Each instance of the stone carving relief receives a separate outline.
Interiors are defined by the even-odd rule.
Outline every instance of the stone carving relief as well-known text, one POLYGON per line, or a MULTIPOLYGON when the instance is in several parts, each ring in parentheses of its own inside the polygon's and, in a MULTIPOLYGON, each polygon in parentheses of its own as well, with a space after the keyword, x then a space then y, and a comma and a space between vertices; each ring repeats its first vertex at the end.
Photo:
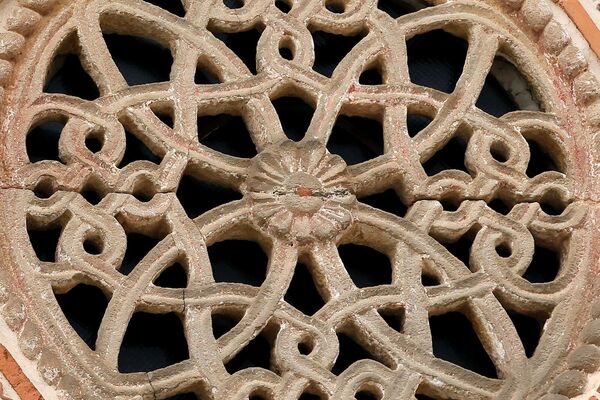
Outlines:
POLYGON ((30 0, 5 4, 13 10, 0 37, 0 78, 3 83, 0 211, 2 266, 0 273, 2 314, 26 358, 35 361, 44 380, 64 398, 83 399, 248 399, 564 399, 582 394, 600 360, 597 294, 598 242, 598 83, 584 56, 554 17, 554 5, 532 0, 491 1, 291 0, 203 1, 84 0, 62 1, 30 0), (412 53, 427 54, 420 37, 445 34, 466 42, 464 64, 449 87, 424 86, 413 70, 412 53), (314 111, 299 135, 291 133, 276 105, 292 98, 314 111), (439 336, 456 329, 464 330, 469 354, 479 354, 488 364, 463 362, 446 351, 439 336), (307 311, 290 299, 294 278, 303 268, 322 303, 307 311), (492 80, 503 87, 517 106, 509 112, 487 112, 480 98, 492 80), (162 360, 130 362, 143 356, 146 344, 131 340, 136 329, 140 338, 159 332, 172 346, 162 360), (60 92, 52 89, 53 76, 69 65, 80 66, 84 79, 60 92), (267 364, 248 366, 235 360, 258 340, 266 344, 267 364), (86 315, 86 304, 102 308, 85 336, 70 311, 86 315), (60 299, 83 290, 93 299, 68 312, 60 299), (159 279, 173 267, 182 270, 184 284, 164 287, 159 279), (139 55, 156 46, 163 48, 143 59, 152 72, 131 75, 139 55), (236 261, 239 275, 224 275, 217 253, 236 261), (356 153, 340 142, 359 140, 368 152, 356 153), (349 344, 362 356, 342 366, 349 344), (339 136, 343 123, 360 131, 358 136, 339 136), (132 255, 132 249, 143 241, 146 251, 132 255), (221 320, 231 323, 218 333, 221 320))

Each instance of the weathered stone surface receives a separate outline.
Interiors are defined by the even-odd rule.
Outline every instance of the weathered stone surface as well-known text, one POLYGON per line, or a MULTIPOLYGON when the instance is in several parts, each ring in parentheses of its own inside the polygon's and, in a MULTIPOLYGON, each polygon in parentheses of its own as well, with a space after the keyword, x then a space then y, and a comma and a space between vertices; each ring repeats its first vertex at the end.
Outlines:
MULTIPOLYGON (((554 4, 545 1, 441 0, 394 20, 378 1, 248 0, 231 9, 222 1, 185 0, 182 16, 143 0, 4 1, 0 6, 0 83, 2 87, 0 151, 0 283, 3 320, 21 348, 18 353, 37 365, 40 381, 55 389, 57 399, 164 399, 192 391, 200 399, 297 400, 306 392, 328 399, 350 400, 362 391, 377 399, 414 399, 417 394, 437 399, 559 399, 582 395, 597 368, 600 340, 598 290, 600 149, 594 136, 600 120, 598 81, 586 48, 567 31, 554 4), (150 372, 123 372, 118 355, 135 312, 175 316, 183 327, 188 357, 150 372), (408 67, 406 40, 441 28, 469 42, 464 69, 453 90, 446 92, 412 83, 408 67), (167 77, 134 85, 123 76, 102 34, 142 36, 169 49, 174 60, 167 77), (429 319, 455 313, 466 316, 493 365, 490 377, 438 356, 429 319), (266 276, 260 284, 218 281, 209 252, 212 245, 229 240, 258 242, 269 258, 266 276), (363 131, 376 156, 354 163, 331 151, 332 133, 340 115, 365 117, 383 126, 382 148, 363 131), (95 336, 81 341, 55 298, 81 285, 98 287, 108 304, 95 336), (227 154, 206 144, 213 131, 203 131, 199 117, 226 115, 241 116, 257 154, 227 154), (346 243, 368 247, 388 259, 392 271, 384 284, 363 287, 354 281, 338 248, 346 243), (45 92, 44 88, 66 54, 76 57, 98 90, 97 96, 45 92), (239 199, 214 205, 192 216, 179 190, 187 176, 239 193, 239 199), (347 37, 363 33, 330 75, 315 68, 316 31, 347 37), (303 138, 288 138, 272 102, 284 97, 297 97, 316 109, 303 138), (285 299, 299 261, 306 265, 324 305, 309 316, 285 299), (496 117, 476 105, 490 71, 521 109, 496 117), (261 333, 270 344, 270 368, 245 368, 232 374, 224 367, 261 333), (220 37, 259 28, 255 72, 220 37), (347 335, 373 356, 332 373, 340 351, 339 334, 347 335), (129 233, 145 234, 157 242, 130 271, 123 271, 129 233), (463 169, 427 167, 453 139, 464 145, 463 169), (154 282, 172 264, 181 263, 187 275, 186 287, 164 288, 154 282), (400 215, 369 205, 373 196, 391 190, 407 213, 400 215), (49 122, 57 130, 55 152, 31 143, 36 129, 49 122), (514 320, 525 316, 540 325, 540 341, 531 348, 514 320), (61 232, 51 253, 38 251, 31 232, 44 237, 57 228, 61 232), (220 337, 213 332, 211 318, 218 313, 240 321, 220 337), (130 157, 131 135, 146 146, 146 154, 130 157), (378 69, 382 83, 360 82, 363 71, 378 69), (451 251, 458 241, 472 242, 465 257, 451 251), (417 133, 407 120, 417 115, 429 121, 417 133), (538 160, 535 148, 545 149, 553 163, 538 160), (492 66, 497 55, 506 59, 500 69, 492 66), (198 68, 210 74, 194 82, 198 68), (540 264, 539 254, 552 254, 540 264)), ((0 367, 11 385, 23 384, 22 400, 42 397, 12 360, 8 375, 0 358, 0 367)), ((200 202, 207 193, 193 192, 200 202)))

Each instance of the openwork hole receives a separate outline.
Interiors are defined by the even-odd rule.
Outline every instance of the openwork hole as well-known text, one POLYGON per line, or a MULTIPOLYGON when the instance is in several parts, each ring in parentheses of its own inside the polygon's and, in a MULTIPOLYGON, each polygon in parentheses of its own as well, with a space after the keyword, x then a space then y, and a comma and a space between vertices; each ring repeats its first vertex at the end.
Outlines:
POLYGON ((201 397, 197 397, 199 396, 194 393, 188 392, 189 393, 184 393, 173 396, 166 399, 167 400, 203 400, 203 398, 201 397))
POLYGON ((120 373, 148 372, 164 368, 188 359, 189 355, 187 343, 180 317, 176 313, 154 314, 142 312, 135 312, 131 318, 120 349, 118 360, 118 368, 120 373))
POLYGON ((436 276, 430 273, 424 272, 423 272, 421 276, 421 283, 424 287, 428 287, 440 285, 441 283, 440 279, 436 276))
POLYGON ((353 165, 367 161, 383 154, 383 127, 378 116, 373 115, 363 116, 355 116, 339 115, 334 126, 327 146, 330 152, 341 156, 348 165, 353 165))
POLYGON ((384 254, 370 247, 353 244, 345 244, 338 247, 338 250, 345 267, 355 284, 361 288, 389 284, 391 284, 392 274, 392 268, 389 258, 384 254))
POLYGON ((342 332, 338 332, 337 336, 339 343, 339 353, 335 363, 331 370, 333 374, 338 375, 345 371, 349 367, 356 362, 362 360, 367 359, 377 361, 389 367, 384 361, 379 359, 373 354, 369 352, 367 348, 364 347, 353 338, 347 334, 342 332))
POLYGON ((366 35, 364 31, 351 36, 345 36, 323 31, 316 31, 312 33, 315 50, 315 59, 313 69, 317 72, 327 77, 331 77, 339 64, 350 52, 366 35))
POLYGON ((563 214, 566 208, 566 205, 558 191, 551 189, 544 194, 541 198, 539 203, 542 210, 544 212, 548 215, 555 216, 563 214))
POLYGON ((171 69, 173 62, 173 58, 170 50, 158 42, 154 40, 137 36, 125 35, 110 33, 112 34, 104 34, 104 38, 111 55, 114 61, 127 83, 132 86, 169 81, 171 69))
POLYGON ((354 396, 356 400, 382 400, 383 398, 383 394, 382 392, 372 388, 367 388, 369 389, 362 389, 357 392, 354 396))
POLYGON ((171 13, 180 17, 184 17, 186 15, 186 11, 181 0, 143 0, 149 3, 159 7, 171 13))
POLYGON ((381 62, 378 58, 373 65, 369 66, 363 71, 359 77, 359 83, 362 85, 380 85, 384 83, 384 71, 381 62))
POLYGON ((242 0, 223 0, 223 3, 227 8, 232 9, 239 9, 243 7, 244 5, 244 1, 242 0))
POLYGON ((451 312, 446 314, 430 317, 429 321, 433 342, 433 352, 435 356, 487 377, 494 378, 498 378, 496 368, 483 347, 469 320, 463 313, 457 312, 451 312))
POLYGON ((557 244, 556 248, 552 249, 542 244, 534 237, 535 243, 534 251, 532 260, 527 270, 523 275, 523 278, 532 283, 546 283, 554 281, 560 272, 561 266, 561 254, 560 250, 556 250, 561 244, 557 244))
POLYGON ((500 163, 504 163, 508 161, 510 157, 509 149, 502 143, 500 142, 494 142, 490 148, 490 151, 493 158, 500 163))
POLYGON ((51 197, 57 190, 56 186, 56 182, 54 178, 46 177, 42 177, 37 183, 34 189, 34 193, 38 198, 43 199, 47 199, 51 197))
POLYGON ((465 154, 468 141, 461 136, 454 136, 449 142, 432 157, 423 164, 423 167, 428 176, 433 176, 446 170, 457 170, 469 173, 469 172, 465 164, 465 154))
POLYGON ((499 198, 497 198, 488 203, 488 207, 489 207, 496 212, 503 215, 508 215, 512 209, 512 206, 506 203, 503 199, 499 198))
POLYGON ((59 139, 67 121, 62 118, 54 118, 56 119, 43 122, 34 126, 27 135, 26 140, 26 148, 29 159, 32 163, 45 160, 54 160, 63 163, 59 157, 59 139))
POLYGON ((102 253, 104 249, 104 243, 100 236, 94 233, 85 239, 83 243, 83 248, 88 254, 93 255, 98 255, 102 253))
POLYGON ((295 141, 299 141, 303 138, 311 123, 315 110, 313 106, 300 97, 284 96, 272 100, 273 106, 274 106, 285 134, 288 138, 295 141))
POLYGON ((200 143, 212 149, 235 157, 248 158, 254 157, 257 153, 256 148, 251 139, 250 133, 243 117, 237 115, 227 114, 220 114, 218 115, 200 115, 197 120, 198 132, 198 139, 200 143))
POLYGON ((85 140, 85 145, 88 150, 90 150, 90 152, 95 153, 99 152, 103 148, 104 144, 104 136, 99 133, 94 133, 90 135, 87 136, 85 140))
POLYGON ((420 10, 429 6, 425 1, 419 0, 378 0, 377 7, 381 10, 385 12, 393 18, 397 18, 404 15, 420 10))
POLYGON ((257 74, 256 55, 256 51, 257 45, 263 30, 256 27, 245 31, 235 32, 223 32, 212 30, 213 35, 223 42, 229 49, 235 53, 238 57, 247 67, 252 74, 257 74))
POLYGON ((537 313, 531 312, 525 313, 517 311, 505 304, 499 299, 500 302, 504 308, 513 324, 522 343, 527 357, 530 358, 534 355, 542 337, 544 325, 548 318, 548 314, 537 313))
POLYGON ((262 368, 268 370, 271 368, 271 349, 272 345, 265 332, 263 331, 247 344, 243 349, 239 351, 237 355, 224 365, 228 373, 233 374, 236 372, 249 368, 262 368))
POLYGON ((275 2, 275 6, 281 11, 286 14, 290 12, 292 10, 292 6, 289 1, 281 0, 276 0, 275 2))
POLYGON ((306 337, 301 340, 298 344, 298 349, 300 354, 303 355, 309 355, 313 352, 315 345, 313 341, 310 337, 306 337))
POLYGON ((476 104, 476 106, 487 113, 496 117, 500 117, 510 112, 521 110, 543 111, 542 107, 536 97, 533 87, 515 65, 505 58, 501 56, 497 56, 494 60, 492 67, 485 81, 476 104))
POLYGON ((407 130, 410 137, 414 137, 420 132, 428 126, 433 120, 432 118, 426 115, 422 114, 412 113, 407 114, 407 130))
POLYGON ((38 259, 43 262, 55 262, 59 238, 60 238, 63 227, 57 223, 41 227, 33 226, 33 224, 28 221, 27 227, 27 231, 31 245, 38 259))
POLYGON ((554 156, 561 153, 558 151, 552 151, 554 145, 551 144, 549 138, 545 143, 538 137, 525 137, 529 146, 531 157, 526 172, 527 176, 531 178, 541 174, 542 173, 551 171, 564 172, 559 166, 558 160, 554 156))
POLYGON ((468 231, 457 240, 449 241, 442 239, 439 240, 442 245, 455 257, 459 260, 466 266, 472 269, 472 266, 470 262, 471 254, 471 250, 473 243, 473 241, 477 233, 475 229, 472 229, 468 231))
POLYGON ((216 282, 236 282, 258 287, 262 284, 266 276, 268 258, 258 243, 244 240, 226 240, 211 245, 208 249, 208 252, 212 267, 213 275, 216 282))
POLYGON ((405 320, 405 309, 402 307, 390 306, 378 310, 378 313, 391 328, 400 333, 404 332, 403 331, 405 320))
POLYGON ((196 84, 212 85, 224 82, 221 72, 206 58, 201 58, 198 62, 196 69, 194 80, 196 84))
POLYGON ((295 269, 294 275, 285 295, 284 300, 305 314, 311 316, 321 309, 325 303, 317 288, 313 277, 308 267, 304 264, 298 263, 295 269))
POLYGON ((343 1, 339 0, 326 0, 325 4, 327 10, 335 14, 340 14, 344 13, 346 7, 343 1))
POLYGON ((161 287, 170 288, 183 288, 187 287, 188 281, 188 276, 186 268, 179 262, 175 262, 175 263, 165 269, 154 281, 154 285, 161 287))
POLYGON ((501 242, 503 243, 498 244, 495 249, 498 255, 503 258, 507 258, 511 257, 512 253, 512 249, 509 243, 505 242, 501 242))
POLYGON ((238 324, 242 317, 243 316, 236 312, 220 311, 217 310, 212 313, 211 317, 212 323, 212 330, 214 338, 217 339, 224 335, 232 329, 238 324))
POLYGON ((299 400, 326 400, 327 398, 322 395, 311 393, 304 392, 298 399, 299 400))
POLYGON ((100 94, 96 84, 82 66, 80 56, 76 51, 79 45, 75 35, 70 36, 72 37, 66 39, 65 43, 55 56, 50 66, 45 85, 44 92, 49 93, 59 93, 81 98, 85 100, 94 100, 98 98, 100 94))
POLYGON ((442 30, 435 30, 414 37, 407 41, 408 62, 410 77, 412 82, 418 85, 428 87, 448 93, 453 92, 462 73, 466 57, 468 46, 468 42, 442 30))
POLYGON ((73 329, 87 345, 91 350, 95 350, 98 330, 108 305, 108 300, 102 290, 94 286, 83 284, 79 284, 65 293, 59 293, 55 288, 55 297, 61 309, 67 320, 73 329))
POLYGON ((216 208, 222 205, 243 198, 240 192, 208 182, 197 179, 190 175, 184 174, 180 182, 176 194, 179 201, 185 210, 188 217, 193 219, 212 209, 216 208))
POLYGON ((164 234, 158 234, 151 236, 155 232, 149 233, 129 232, 127 235, 127 242, 126 251, 119 271, 124 275, 129 275, 134 269, 146 256, 165 236, 164 234))
POLYGON ((125 131, 126 145, 125 152, 123 157, 118 165, 121 169, 136 161, 148 161, 159 165, 163 159, 151 151, 144 142, 133 133, 128 130, 125 131))
POLYGON ((404 217, 407 211, 407 207, 400 199, 394 189, 389 189, 383 192, 371 195, 366 197, 360 198, 361 202, 395 215, 400 217, 404 217))

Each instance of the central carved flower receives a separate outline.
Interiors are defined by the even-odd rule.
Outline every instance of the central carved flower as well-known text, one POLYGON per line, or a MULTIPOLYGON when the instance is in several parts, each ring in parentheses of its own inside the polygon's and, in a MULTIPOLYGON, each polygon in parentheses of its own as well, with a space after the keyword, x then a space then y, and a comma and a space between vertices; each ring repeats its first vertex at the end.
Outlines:
POLYGON ((333 238, 349 227, 352 221, 352 208, 356 202, 346 165, 341 157, 329 154, 326 149, 320 142, 314 141, 300 142, 284 141, 269 148, 256 157, 253 165, 250 169, 246 189, 253 202, 253 218, 260 227, 281 236, 302 242, 318 239, 333 238))

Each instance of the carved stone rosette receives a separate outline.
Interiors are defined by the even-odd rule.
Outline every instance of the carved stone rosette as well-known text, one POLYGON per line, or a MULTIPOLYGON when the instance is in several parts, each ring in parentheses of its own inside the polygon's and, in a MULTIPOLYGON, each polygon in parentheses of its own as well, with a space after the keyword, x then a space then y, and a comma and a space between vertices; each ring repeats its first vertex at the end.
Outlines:
POLYGON ((376 0, 325 2, 321 0, 246 0, 233 10, 220 1, 184 0, 184 17, 142 0, 4 0, 0 5, 1 144, 0 149, 0 297, 6 329, 18 340, 18 354, 36 365, 40 376, 59 399, 165 399, 190 391, 202 399, 235 399, 296 400, 307 392, 325 399, 351 400, 361 390, 379 399, 520 399, 564 399, 581 395, 593 385, 600 362, 600 304, 594 301, 598 293, 600 138, 600 86, 596 77, 597 61, 556 4, 541 0, 432 0, 429 6, 396 18, 380 9, 376 0), (179 316, 190 356, 181 362, 150 372, 124 373, 118 369, 119 352, 131 318, 137 312, 179 316), (441 28, 469 42, 463 72, 451 94, 416 84, 409 77, 406 40, 441 28), (115 33, 150 38, 171 49, 173 63, 168 81, 133 86, 123 77, 102 35, 115 33), (429 321, 432 316, 459 312, 467 317, 497 373, 488 377, 436 356, 429 321), (497 55, 513 63, 533 89, 524 95, 539 102, 539 110, 514 111, 497 118, 479 109, 476 104, 497 55), (231 238, 259 242, 269 257, 266 276, 259 286, 216 281, 209 255, 210 246, 231 238), (384 152, 373 159, 350 165, 327 149, 338 115, 367 115, 382 122, 384 152), (80 339, 54 297, 81 284, 98 287, 109 302, 92 348, 80 339), (258 155, 251 158, 231 156, 205 145, 198 136, 199 115, 237 114, 244 120, 258 155), (370 247, 390 259, 391 279, 384 285, 357 287, 337 250, 344 243, 370 247), (100 92, 94 100, 44 90, 56 56, 75 53, 100 92), (177 195, 183 175, 239 192, 239 198, 190 218, 177 195), (312 103, 316 111, 302 141, 287 139, 271 100, 291 94, 312 103), (314 31, 361 38, 328 77, 315 71, 314 31), (306 315, 284 300, 298 262, 306 263, 325 305, 313 315, 306 315), (271 368, 245 368, 231 375, 224 366, 263 331, 271 338, 271 368), (28 135, 44 123, 62 124, 56 159, 33 159, 28 152, 28 135), (261 30, 256 50, 256 74, 215 34, 240 32, 257 27, 261 30), (430 175, 422 167, 458 135, 466 141, 465 171, 449 169, 430 175), (354 363, 337 375, 331 371, 339 352, 338 332, 351 337, 374 357, 354 363), (128 274, 121 271, 130 231, 161 239, 128 274), (511 318, 515 312, 544 321, 536 351, 529 355, 511 318), (552 280, 541 282, 528 278, 528 271, 539 250, 559 254, 559 268, 552 280), (559 169, 530 176, 530 139, 550 149, 559 169), (409 210, 401 217, 368 205, 362 200, 392 188, 409 210), (183 263, 188 277, 187 288, 162 288, 152 283, 173 262, 183 263), (61 230, 52 260, 41 259, 31 244, 29 232, 53 232, 61 230), (139 160, 122 165, 131 134, 144 144, 160 161, 139 160), (220 337, 214 336, 210 317, 216 312, 239 315, 240 322, 220 337), (426 114, 433 121, 415 135, 408 135, 407 114, 426 114), (472 241, 468 264, 460 260, 447 246, 469 236, 472 241), (359 83, 361 72, 378 65, 384 81, 374 86, 359 83), (200 64, 218 78, 218 83, 193 83, 200 64), (383 316, 388 311, 402 311, 402 330, 393 329, 383 316), (160 120, 160 113, 173 113, 172 127, 160 120), (424 285, 422 276, 432 277, 436 284, 424 285), (90 149, 88 139, 101 144, 90 149), (97 193, 97 202, 85 193, 97 193))

